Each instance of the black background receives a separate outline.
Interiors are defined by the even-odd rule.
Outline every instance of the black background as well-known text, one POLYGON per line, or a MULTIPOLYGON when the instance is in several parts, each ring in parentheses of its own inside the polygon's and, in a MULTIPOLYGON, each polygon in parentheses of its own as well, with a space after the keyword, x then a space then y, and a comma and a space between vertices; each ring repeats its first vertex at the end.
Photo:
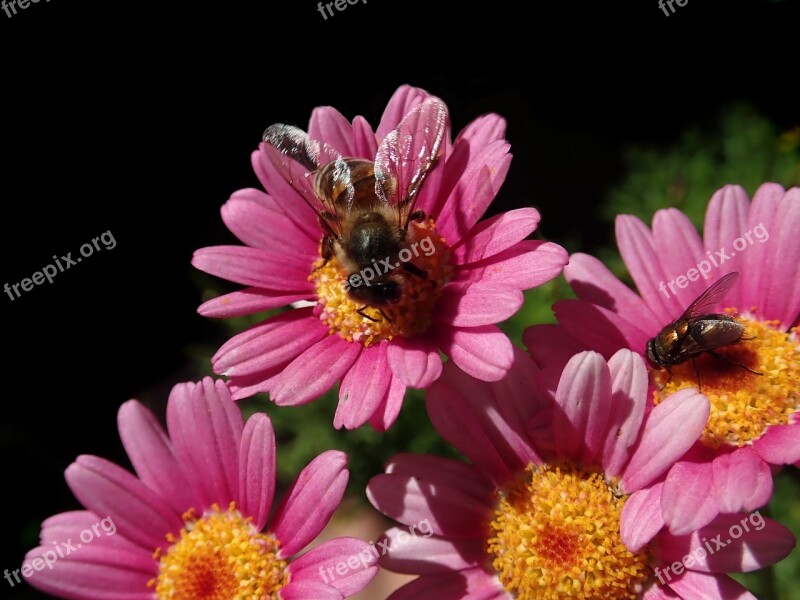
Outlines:
MULTIPOLYGON (((543 236, 556 241, 578 221, 586 244, 607 240, 611 234, 591 217, 604 191, 622 177, 620 149, 627 142, 669 143, 686 123, 703 123, 731 100, 747 99, 783 128, 798 124, 797 67, 798 5, 792 2, 702 2, 693 0, 666 18, 655 1, 570 3, 439 3, 396 0, 368 0, 324 20, 311 0, 249 3, 109 2, 102 4, 42 0, 9 19, 0 11, 2 237, 0 241, 0 284, 17 282, 109 229, 118 243, 13 301, 0 294, 0 317, 4 378, 0 432, 4 516, 1 570, 18 568, 26 550, 34 544, 42 518, 78 506, 63 480, 63 470, 80 453, 98 454, 127 465, 116 431, 116 408, 129 397, 140 397, 161 415, 169 387, 187 376, 185 346, 215 337, 217 329, 194 312, 201 299, 188 265, 194 248, 234 241, 219 219, 219 208, 233 190, 258 184, 248 162, 264 128, 276 120, 305 126, 313 106, 331 104, 349 118, 363 113, 374 126, 396 86, 410 82, 442 97, 450 107, 454 132, 481 113, 493 111, 507 117, 514 158, 509 177, 492 211, 533 204, 541 208, 543 236)), ((1 582, 0 597, 40 598, 32 589, 1 582)))

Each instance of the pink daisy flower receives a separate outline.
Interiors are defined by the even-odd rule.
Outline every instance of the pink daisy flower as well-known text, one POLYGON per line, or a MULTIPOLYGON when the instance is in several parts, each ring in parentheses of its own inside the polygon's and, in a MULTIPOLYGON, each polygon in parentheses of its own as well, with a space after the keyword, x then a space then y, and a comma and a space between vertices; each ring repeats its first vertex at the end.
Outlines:
POLYGON ((134 399, 120 406, 118 422, 121 438, 137 476, 97 456, 80 456, 66 471, 66 481, 86 510, 61 513, 43 521, 40 546, 28 552, 22 570, 29 584, 46 593, 74 600, 228 600, 256 598, 284 599, 340 599, 358 593, 378 572, 375 566, 363 563, 342 576, 325 577, 327 568, 371 550, 367 543, 354 538, 338 538, 320 545, 298 557, 293 557, 320 533, 341 500, 348 480, 345 454, 334 450, 321 454, 302 471, 269 521, 275 486, 275 439, 270 419, 261 413, 244 422, 224 383, 207 378, 199 383, 185 383, 174 386, 167 406, 168 437, 152 414, 134 399))
POLYGON ((599 260, 584 254, 574 254, 564 272, 578 299, 559 302, 553 307, 560 324, 531 327, 524 340, 536 362, 543 366, 562 364, 575 351, 592 348, 607 357, 624 347, 644 355, 647 342, 666 325, 679 318, 696 297, 727 273, 739 272, 738 281, 710 312, 733 313, 746 330, 742 342, 716 349, 727 361, 705 354, 696 359, 697 372, 689 361, 654 374, 654 402, 680 389, 700 387, 711 403, 710 417, 699 440, 684 463, 670 471, 664 486, 664 516, 673 533, 685 534, 710 522, 717 514, 753 510, 767 503, 773 490, 770 466, 800 462, 800 346, 797 327, 800 307, 800 188, 785 189, 775 184, 763 184, 750 201, 741 186, 725 186, 714 195, 707 209, 703 239, 685 215, 673 208, 656 212, 651 230, 636 217, 621 214, 616 221, 616 237, 620 252, 640 295, 615 278, 599 260))
POLYGON ((554 243, 524 240, 538 225, 539 213, 533 208, 518 209, 479 222, 504 180, 511 159, 502 117, 492 114, 477 118, 450 143, 447 110, 442 101, 419 89, 403 85, 392 97, 375 132, 360 115, 350 123, 331 106, 313 110, 307 135, 298 129, 276 124, 267 130, 265 143, 252 156, 253 167, 267 193, 252 189, 236 191, 222 209, 223 221, 246 246, 222 246, 199 249, 192 262, 200 270, 250 287, 204 303, 198 313, 212 317, 234 317, 293 304, 301 307, 276 315, 228 340, 212 358, 214 372, 227 376, 234 400, 265 391, 278 406, 309 403, 339 381, 339 403, 334 419, 335 427, 355 428, 367 422, 381 432, 396 420, 407 387, 426 388, 442 374, 441 351, 474 377, 489 381, 500 380, 512 363, 512 344, 496 325, 516 312, 523 302, 522 292, 558 276, 568 259, 566 251, 554 243), (371 256, 382 248, 394 248, 388 255, 371 256), (382 236, 392 242, 375 241, 382 236))
POLYGON ((757 515, 722 515, 701 529, 679 536, 665 530, 661 507, 664 474, 701 434, 709 413, 708 400, 694 390, 684 390, 669 397, 646 414, 647 372, 642 358, 627 350, 618 351, 608 362, 595 352, 583 352, 570 359, 551 393, 548 379, 521 350, 506 379, 496 383, 479 382, 447 363, 443 377, 428 391, 428 413, 438 432, 461 451, 472 463, 431 456, 403 454, 393 457, 384 473, 371 479, 367 497, 381 512, 405 525, 385 532, 381 565, 398 572, 421 575, 391 596, 391 600, 512 599, 590 598, 595 599, 712 599, 755 598, 723 573, 759 569, 788 555, 796 540, 784 526, 757 515), (409 535, 412 529, 433 535, 409 535))

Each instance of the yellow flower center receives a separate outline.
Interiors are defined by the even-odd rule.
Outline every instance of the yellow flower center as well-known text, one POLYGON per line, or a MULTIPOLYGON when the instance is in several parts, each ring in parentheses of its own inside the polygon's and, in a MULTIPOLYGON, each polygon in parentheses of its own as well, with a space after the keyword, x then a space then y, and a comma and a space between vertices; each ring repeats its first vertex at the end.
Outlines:
POLYGON ((195 518, 191 510, 184 516, 185 526, 181 531, 179 539, 169 533, 167 538, 172 544, 164 555, 157 551, 154 557, 160 560, 158 577, 150 582, 148 587, 154 587, 157 600, 231 600, 278 599, 280 589, 288 583, 287 563, 277 557, 279 542, 272 535, 257 532, 250 518, 243 518, 232 502, 229 510, 222 512, 217 506, 200 518, 195 518))
POLYGON ((431 313, 442 289, 450 278, 449 249, 443 237, 438 235, 433 219, 421 223, 413 222, 409 225, 409 239, 414 239, 395 257, 374 257, 373 264, 357 273, 347 273, 335 256, 326 262, 320 258, 308 280, 315 282, 318 303, 315 314, 330 328, 330 334, 336 333, 347 341, 355 341, 367 346, 398 336, 410 337, 424 332, 431 323, 431 313), (399 301, 389 304, 354 298, 348 277, 359 275, 358 293, 369 295, 375 293, 377 299, 376 283, 393 281, 403 289, 399 301), (402 266, 407 263, 425 273, 423 277, 402 266))
MULTIPOLYGON (((710 416, 701 439, 708 447, 717 448, 725 444, 740 447, 751 443, 762 435, 770 425, 791 423, 800 402, 800 347, 797 329, 790 333, 779 331, 777 322, 739 317, 739 321, 745 325, 745 335, 740 343, 723 347, 716 350, 725 360, 704 353, 695 360, 702 393, 708 397, 711 407, 710 416), (749 372, 743 365, 761 375, 749 372)), ((672 368, 672 380, 665 370, 655 375, 656 387, 664 387, 654 393, 655 404, 680 389, 699 386, 691 360, 672 368)))
POLYGON ((506 590, 520 600, 558 600, 572 598, 582 598, 587 600, 634 599, 641 591, 649 572, 647 549, 632 554, 622 542, 620 535, 620 515, 627 497, 617 494, 600 473, 590 473, 571 466, 556 467, 546 466, 529 466, 525 477, 503 492, 490 527, 492 537, 488 540, 487 549, 493 567, 506 590))

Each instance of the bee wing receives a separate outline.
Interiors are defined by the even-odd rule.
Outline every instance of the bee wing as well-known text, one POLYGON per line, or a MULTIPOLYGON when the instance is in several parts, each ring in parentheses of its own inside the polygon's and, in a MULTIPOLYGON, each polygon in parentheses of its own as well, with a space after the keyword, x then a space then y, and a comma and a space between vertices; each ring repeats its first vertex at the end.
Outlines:
POLYGON ((267 128, 262 136, 268 157, 276 169, 291 187, 299 193, 320 218, 321 222, 331 235, 337 237, 341 235, 342 210, 349 209, 354 193, 350 175, 350 166, 340 153, 325 143, 310 138, 307 133, 296 127, 282 124, 274 124, 267 128), (345 190, 347 200, 342 207, 329 196, 318 193, 315 183, 316 176, 323 166, 328 176, 336 177, 345 190))
POLYGON ((720 302, 738 279, 739 273, 735 271, 727 274, 722 277, 693 301, 681 317, 685 319, 711 312, 714 306, 720 302))
POLYGON ((404 117, 395 130, 391 131, 382 141, 377 152, 375 162, 375 191, 380 200, 396 208, 399 226, 404 230, 408 227, 408 216, 413 210, 418 193, 425 178, 437 159, 446 128, 447 110, 443 102, 437 98, 429 98, 415 108, 404 117))

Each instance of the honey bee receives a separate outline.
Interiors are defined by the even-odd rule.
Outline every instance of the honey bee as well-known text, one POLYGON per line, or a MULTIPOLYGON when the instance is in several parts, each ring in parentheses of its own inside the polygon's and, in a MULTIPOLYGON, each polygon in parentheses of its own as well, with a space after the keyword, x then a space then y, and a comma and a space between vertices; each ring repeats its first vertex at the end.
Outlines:
POLYGON ((427 217, 423 211, 414 209, 419 193, 428 174, 438 160, 447 122, 446 106, 437 98, 429 98, 407 114, 395 129, 385 136, 378 148, 374 161, 343 156, 329 145, 311 138, 299 128, 282 124, 273 124, 263 134, 264 147, 271 162, 282 176, 303 198, 316 214, 323 232, 321 254, 326 263, 335 256, 346 272, 346 292, 355 302, 364 304, 357 311, 366 318, 377 321, 363 312, 368 306, 376 308, 390 321, 382 309, 402 299, 404 283, 409 275, 427 279, 427 273, 409 261, 396 260, 401 251, 416 240, 408 225, 413 221, 422 221, 427 217), (376 261, 390 266, 364 283, 358 275, 376 265, 376 261))
POLYGON ((730 272, 722 277, 693 301, 679 318, 665 326, 658 335, 647 341, 645 355, 650 365, 655 369, 666 369, 672 378, 670 367, 691 359, 700 390, 700 378, 695 362, 696 357, 705 352, 719 359, 731 362, 757 375, 761 374, 740 363, 718 353, 716 349, 744 341, 745 326, 730 316, 725 314, 706 312, 721 301, 738 279, 739 272, 730 272))

